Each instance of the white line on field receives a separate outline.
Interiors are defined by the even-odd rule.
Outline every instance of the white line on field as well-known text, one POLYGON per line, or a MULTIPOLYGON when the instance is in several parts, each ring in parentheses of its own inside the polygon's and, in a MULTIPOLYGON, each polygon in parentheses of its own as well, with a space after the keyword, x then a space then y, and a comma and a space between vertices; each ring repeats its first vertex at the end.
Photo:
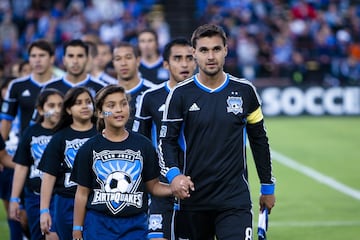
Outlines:
POLYGON ((360 221, 305 221, 285 221, 287 222, 281 221, 271 221, 271 227, 328 227, 347 226, 360 226, 360 221))
POLYGON ((341 183, 332 178, 321 173, 307 166, 303 165, 296 161, 275 151, 272 150, 271 152, 273 160, 274 160, 284 165, 304 174, 305 175, 338 191, 358 200, 360 200, 360 191, 359 191, 341 183))

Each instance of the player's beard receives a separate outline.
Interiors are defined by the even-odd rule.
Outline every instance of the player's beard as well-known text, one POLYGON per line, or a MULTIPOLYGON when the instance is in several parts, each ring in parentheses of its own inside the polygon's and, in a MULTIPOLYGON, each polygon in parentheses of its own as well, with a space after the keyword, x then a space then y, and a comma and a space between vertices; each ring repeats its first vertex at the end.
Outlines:
POLYGON ((85 69, 84 67, 81 71, 77 72, 71 72, 71 73, 73 76, 78 77, 82 75, 84 73, 85 69))
POLYGON ((214 76, 218 74, 218 73, 222 71, 222 69, 219 65, 217 68, 210 69, 206 68, 207 67, 201 69, 206 75, 210 76, 214 76))

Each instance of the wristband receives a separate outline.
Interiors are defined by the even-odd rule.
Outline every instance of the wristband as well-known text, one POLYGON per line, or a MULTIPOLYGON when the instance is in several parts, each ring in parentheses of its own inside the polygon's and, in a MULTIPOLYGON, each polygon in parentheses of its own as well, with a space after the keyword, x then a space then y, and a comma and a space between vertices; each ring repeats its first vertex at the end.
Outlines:
POLYGON ((21 199, 20 201, 20 198, 16 197, 11 197, 10 200, 10 202, 13 202, 20 203, 21 199))
POLYGON ((166 173, 166 177, 169 183, 171 184, 172 180, 177 176, 181 174, 179 168, 175 167, 173 167, 166 173))
POLYGON ((83 231, 83 226, 75 226, 77 225, 73 226, 73 231, 83 231))
POLYGON ((49 209, 47 208, 42 209, 40 211, 40 215, 42 215, 44 213, 49 213, 49 209))
POLYGON ((275 184, 261 184, 261 194, 266 195, 270 195, 274 194, 275 190, 275 184))
POLYGON ((83 238, 73 238, 73 240, 83 240, 83 238))

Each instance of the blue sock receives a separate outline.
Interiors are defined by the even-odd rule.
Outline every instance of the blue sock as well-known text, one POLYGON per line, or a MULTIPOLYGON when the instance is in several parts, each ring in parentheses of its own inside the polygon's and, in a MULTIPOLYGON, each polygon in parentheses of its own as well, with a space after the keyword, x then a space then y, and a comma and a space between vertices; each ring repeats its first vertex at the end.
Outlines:
POLYGON ((19 222, 15 220, 7 219, 10 231, 10 239, 13 240, 22 240, 23 238, 23 231, 20 222, 19 222))

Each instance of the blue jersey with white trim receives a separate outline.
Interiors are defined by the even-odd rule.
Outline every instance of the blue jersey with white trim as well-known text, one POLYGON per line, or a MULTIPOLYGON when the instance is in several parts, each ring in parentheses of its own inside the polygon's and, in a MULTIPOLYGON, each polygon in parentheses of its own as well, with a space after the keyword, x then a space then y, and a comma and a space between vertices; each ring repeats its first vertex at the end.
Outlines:
POLYGON ((263 123, 259 99, 254 86, 247 80, 237 78, 227 74, 224 83, 216 89, 210 89, 200 83, 195 75, 191 78, 177 85, 170 93, 167 99, 160 136, 159 154, 162 174, 167 175, 171 169, 178 166, 177 158, 174 154, 179 136, 183 136, 185 143, 185 154, 182 172, 186 175, 190 176, 195 186, 195 191, 191 193, 191 197, 181 202, 181 209, 187 209, 198 210, 247 207, 251 205, 250 195, 248 187, 246 161, 246 138, 247 128, 250 128, 249 135, 250 142, 254 155, 256 165, 261 183, 273 183, 271 172, 271 164, 269 147, 263 123))
POLYGON ((132 129, 133 124, 135 116, 136 110, 139 106, 142 95, 148 89, 156 87, 158 85, 155 85, 148 80, 143 78, 140 78, 140 82, 134 87, 131 89, 126 90, 126 94, 130 94, 130 100, 129 104, 130 108, 130 116, 128 121, 126 125, 127 130, 131 131, 132 129))
POLYGON ((94 97, 99 90, 105 86, 106 85, 102 82, 98 80, 93 78, 88 74, 86 78, 82 81, 75 84, 71 82, 66 79, 66 75, 63 77, 50 82, 44 86, 46 87, 44 88, 54 88, 60 91, 64 94, 71 88, 76 87, 83 86, 87 87, 90 91, 93 97, 94 97))
POLYGON ((135 120, 133 126, 133 131, 138 132, 142 134, 151 139, 153 144, 155 148, 157 148, 159 135, 163 113, 165 109, 165 102, 166 98, 170 91, 167 83, 162 83, 159 87, 147 90, 143 95, 140 101, 138 108, 136 109, 135 120))
POLYGON ((160 84, 168 80, 169 78, 169 74, 168 70, 163 67, 163 59, 161 56, 156 63, 150 65, 141 60, 140 63, 139 68, 139 72, 140 72, 142 77, 149 80, 150 81, 155 84, 160 84))

